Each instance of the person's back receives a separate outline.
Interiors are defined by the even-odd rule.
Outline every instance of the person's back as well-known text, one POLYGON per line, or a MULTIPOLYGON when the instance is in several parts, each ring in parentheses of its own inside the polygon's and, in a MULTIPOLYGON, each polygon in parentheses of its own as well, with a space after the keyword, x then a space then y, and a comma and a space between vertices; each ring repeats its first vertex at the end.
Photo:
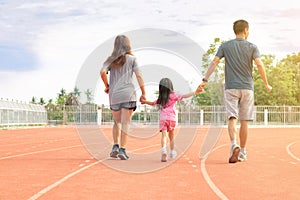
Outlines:
POLYGON ((225 57, 225 101, 228 120, 228 131, 231 144, 229 163, 235 163, 238 161, 245 161, 247 158, 246 145, 248 134, 248 121, 253 120, 254 118, 254 83, 252 74, 253 68, 253 61, 254 61, 268 92, 272 91, 272 87, 268 84, 264 66, 260 58, 260 55, 257 47, 251 43, 247 41, 249 33, 249 26, 247 21, 243 20, 238 20, 233 23, 233 28, 236 38, 224 43, 219 47, 218 51, 213 60, 209 65, 209 67, 199 87, 200 88, 204 87, 209 77, 213 72, 221 59, 225 57), (237 136, 238 130, 236 126, 237 120, 238 118, 240 121, 239 137, 240 147, 237 143, 237 136))
POLYGON ((253 90, 253 78, 252 74, 253 68, 253 60, 259 57, 259 51, 255 45, 242 38, 237 38, 224 43, 220 47, 216 55, 221 59, 221 58, 225 57, 225 89, 246 89, 253 90))
POLYGON ((125 101, 129 102, 132 101, 136 101, 136 95, 134 86, 133 81, 133 72, 137 70, 138 69, 136 59, 134 56, 126 54, 126 60, 122 67, 114 68, 110 68, 110 88, 109 92, 110 98, 110 104, 115 105, 113 104, 118 104, 125 101))

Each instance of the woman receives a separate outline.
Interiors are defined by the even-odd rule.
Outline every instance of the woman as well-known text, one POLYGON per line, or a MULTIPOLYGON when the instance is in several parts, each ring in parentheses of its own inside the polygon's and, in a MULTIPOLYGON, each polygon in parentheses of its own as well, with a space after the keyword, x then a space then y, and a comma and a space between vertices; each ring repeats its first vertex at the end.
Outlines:
POLYGON ((111 151, 110 156, 116 158, 118 157, 122 160, 126 160, 129 158, 126 152, 127 134, 129 130, 129 124, 130 124, 132 115, 136 108, 136 94, 132 77, 134 72, 135 74, 142 93, 140 100, 145 99, 145 92, 143 79, 136 60, 134 56, 131 51, 130 40, 124 35, 120 35, 116 37, 112 54, 107 59, 104 63, 104 65, 100 72, 103 82, 105 86, 105 92, 109 94, 110 109, 111 109, 114 121, 114 123, 112 131, 114 144, 111 151), (108 83, 107 76, 108 71, 110 71, 110 77, 108 83))

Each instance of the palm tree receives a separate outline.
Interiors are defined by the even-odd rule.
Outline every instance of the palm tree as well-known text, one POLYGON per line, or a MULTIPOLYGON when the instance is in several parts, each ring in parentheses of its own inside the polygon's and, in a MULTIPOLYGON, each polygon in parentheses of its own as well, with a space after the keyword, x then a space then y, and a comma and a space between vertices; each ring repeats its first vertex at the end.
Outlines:
POLYGON ((65 105, 67 97, 66 92, 66 91, 63 87, 60 91, 60 93, 58 93, 57 104, 61 105, 65 105))
POLYGON ((85 94, 87 98, 87 104, 92 104, 93 100, 93 98, 92 91, 89 89, 88 88, 85 92, 85 94))
POLYGON ((41 97, 39 103, 40 105, 44 105, 45 103, 44 99, 42 98, 44 97, 41 97))
POLYGON ((36 99, 33 95, 31 102, 32 104, 36 104, 36 99))
POLYGON ((73 91, 73 94, 79 99, 81 93, 76 85, 73 91))

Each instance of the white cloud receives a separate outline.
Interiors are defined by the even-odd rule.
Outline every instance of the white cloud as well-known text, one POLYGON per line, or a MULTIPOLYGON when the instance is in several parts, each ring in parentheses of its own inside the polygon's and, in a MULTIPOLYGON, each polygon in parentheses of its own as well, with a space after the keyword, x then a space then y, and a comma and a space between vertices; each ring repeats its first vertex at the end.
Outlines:
POLYGON ((50 1, 45 2, 27 1, 23 4, 18 1, 6 1, 0 8, 0 26, 1 30, 0 37, 0 44, 18 43, 32 48, 39 60, 39 68, 34 71, 12 72, 0 72, 0 85, 1 97, 30 101, 32 96, 48 98, 55 98, 60 89, 64 87, 68 91, 73 89, 77 74, 84 61, 93 50, 104 41, 123 32, 146 27, 155 28, 165 28, 183 33, 198 43, 206 50, 216 36, 226 40, 233 37, 232 24, 236 19, 244 18, 250 22, 250 35, 249 40, 257 45, 262 53, 283 55, 300 50, 300 40, 298 36, 300 32, 299 23, 300 18, 299 9, 293 0, 279 1, 266 1, 256 0, 241 4, 239 0, 227 1, 218 0, 214 1, 200 1, 196 0, 176 1, 116 1, 109 0, 99 1, 79 1, 50 1))

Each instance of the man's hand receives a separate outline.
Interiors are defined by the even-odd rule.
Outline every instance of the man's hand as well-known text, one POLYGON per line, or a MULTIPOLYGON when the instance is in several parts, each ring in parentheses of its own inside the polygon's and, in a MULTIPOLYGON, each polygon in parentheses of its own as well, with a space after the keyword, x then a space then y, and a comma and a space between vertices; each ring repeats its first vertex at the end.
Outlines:
POLYGON ((267 92, 269 92, 269 94, 272 90, 272 86, 268 84, 269 85, 266 85, 267 92))

